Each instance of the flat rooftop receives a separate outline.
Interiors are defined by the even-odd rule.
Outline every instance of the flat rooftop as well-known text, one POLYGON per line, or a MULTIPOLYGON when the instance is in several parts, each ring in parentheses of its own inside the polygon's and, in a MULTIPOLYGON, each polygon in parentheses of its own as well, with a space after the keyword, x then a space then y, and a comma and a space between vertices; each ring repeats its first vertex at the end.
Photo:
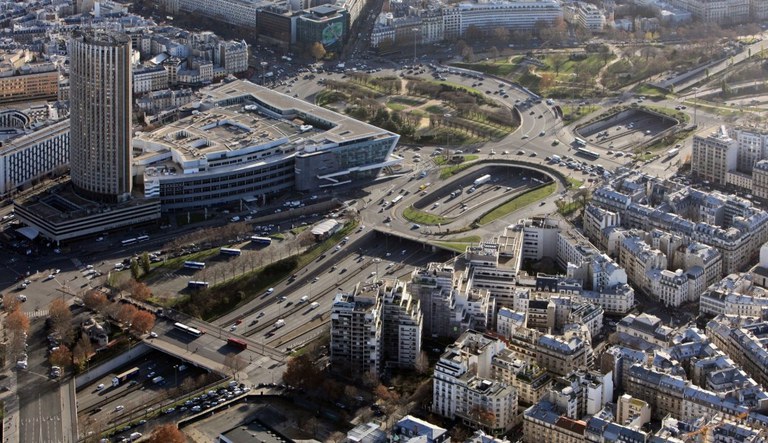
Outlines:
POLYGON ((335 143, 339 143, 361 138, 381 136, 391 136, 393 133, 369 124, 273 90, 257 85, 246 80, 237 80, 214 88, 203 90, 203 105, 207 102, 216 103, 237 97, 249 97, 252 102, 266 105, 273 110, 279 111, 283 118, 292 119, 297 118, 305 120, 309 118, 325 121, 331 127, 307 137, 316 142, 327 140, 335 143))
POLYGON ((54 185, 42 192, 29 195, 15 200, 15 204, 28 210, 53 223, 59 223, 98 213, 104 213, 130 207, 140 206, 146 203, 142 195, 134 192, 133 198, 125 202, 113 204, 101 203, 86 199, 78 195, 74 190, 70 181, 54 184, 54 185))
POLYGON ((198 160, 216 161, 248 154, 249 161, 256 161, 277 155, 320 152, 348 141, 396 137, 396 134, 346 116, 243 80, 239 80, 201 90, 199 94, 201 100, 180 108, 193 114, 148 133, 137 134, 134 138, 134 145, 144 150, 133 162, 184 170, 181 164, 192 165, 198 160), (174 153, 163 166, 156 163, 157 154, 166 150, 174 153))

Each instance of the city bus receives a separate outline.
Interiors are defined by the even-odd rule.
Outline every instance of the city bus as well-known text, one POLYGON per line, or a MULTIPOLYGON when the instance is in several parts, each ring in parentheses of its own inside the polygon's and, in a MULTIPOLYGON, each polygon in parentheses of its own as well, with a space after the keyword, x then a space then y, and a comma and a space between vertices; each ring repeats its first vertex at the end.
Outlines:
POLYGON ((220 248, 220 254, 223 255, 235 256, 239 256, 241 255, 241 251, 240 249, 232 248, 222 248, 224 247, 220 248))
POLYGON ((250 241, 256 244, 266 245, 270 245, 272 241, 271 237, 266 237, 252 236, 250 241))
POLYGON ((576 148, 576 154, 595 160, 599 158, 600 155, 596 152, 585 149, 587 148, 579 147, 581 148, 576 148))
POLYGON ((125 246, 133 244, 137 242, 137 238, 128 238, 130 239, 126 239, 121 242, 123 246, 125 246))
POLYGON ((201 262, 188 261, 184 261, 183 268, 200 270, 205 269, 205 263, 201 262))
POLYGON ((137 242, 142 242, 150 239, 148 235, 143 235, 136 238, 137 242))
POLYGON ((176 329, 177 329, 194 336, 197 337, 201 336, 203 333, 202 331, 183 324, 184 323, 176 322, 174 325, 176 329))
POLYGON ((209 287, 209 282, 203 281, 195 281, 189 280, 187 288, 190 289, 204 289, 209 287))
POLYGON ((584 147, 587 145, 586 141, 580 138, 575 138, 574 143, 576 146, 580 147, 584 147))
POLYGON ((243 340, 236 338, 232 337, 227 340, 227 344, 237 348, 241 350, 243 350, 247 349, 248 344, 243 340))

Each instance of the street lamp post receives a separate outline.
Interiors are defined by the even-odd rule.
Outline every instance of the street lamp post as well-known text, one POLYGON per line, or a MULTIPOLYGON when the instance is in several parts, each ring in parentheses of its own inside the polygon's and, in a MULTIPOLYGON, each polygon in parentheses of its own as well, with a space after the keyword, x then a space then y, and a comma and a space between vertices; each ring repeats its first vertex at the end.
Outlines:
POLYGON ((697 127, 697 110, 698 106, 697 99, 697 94, 699 89, 698 87, 694 87, 693 89, 694 93, 694 127, 697 127))
POLYGON ((263 87, 265 84, 265 78, 266 68, 268 64, 267 62, 262 61, 260 64, 260 65, 262 69, 262 79, 261 83, 263 87))
POLYGON ((414 55, 413 60, 414 64, 416 64, 417 58, 417 38, 419 34, 419 28, 415 27, 411 30, 413 30, 414 40, 414 55))

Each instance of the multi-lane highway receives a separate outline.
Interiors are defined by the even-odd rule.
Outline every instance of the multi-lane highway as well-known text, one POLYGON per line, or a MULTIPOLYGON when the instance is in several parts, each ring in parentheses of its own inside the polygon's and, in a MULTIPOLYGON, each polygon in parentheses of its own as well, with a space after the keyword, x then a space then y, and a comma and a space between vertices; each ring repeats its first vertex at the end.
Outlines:
MULTIPOLYGON (((531 185, 522 181, 525 174, 495 174, 500 181, 492 183, 470 199, 466 194, 454 201, 446 196, 460 180, 470 180, 477 171, 472 169, 447 181, 439 180, 439 169, 430 159, 427 149, 420 151, 423 161, 411 163, 415 151, 403 147, 397 152, 406 159, 403 176, 373 183, 361 189, 346 190, 356 195, 355 207, 365 228, 349 235, 349 239, 297 273, 296 278, 276 283, 273 293, 265 293, 246 305, 210 324, 195 320, 177 318, 208 331, 203 337, 191 338, 173 328, 173 321, 160 321, 156 327, 157 340, 214 362, 223 362, 232 349, 225 344, 228 337, 242 337, 251 345, 239 354, 248 365, 245 371, 252 381, 266 382, 278 380, 284 367, 285 352, 302 344, 326 330, 332 301, 338 290, 349 291, 359 282, 371 281, 374 276, 406 277, 412 269, 429 261, 447 259, 446 255, 437 254, 417 243, 371 232, 371 227, 376 226, 394 234, 405 233, 411 238, 426 240, 435 234, 430 229, 412 229, 412 223, 403 218, 402 209, 429 197, 429 193, 440 194, 423 209, 453 219, 456 226, 463 225, 496 203, 531 185), (385 208, 378 202, 391 199, 390 189, 404 194, 404 200, 393 207, 385 208), (420 188, 426 182, 431 183, 426 196, 421 195, 420 188), (282 328, 273 327, 278 320, 286 322, 282 328), (415 178, 421 170, 427 175, 422 178, 415 178), (462 212, 461 202, 468 206, 462 212)), ((23 292, 29 296, 23 309, 34 316, 43 316, 50 301, 66 292, 76 292, 88 287, 92 279, 86 273, 85 264, 92 264, 95 270, 106 273, 117 260, 142 250, 153 249, 176 236, 178 232, 163 232, 154 235, 150 243, 129 248, 120 247, 120 238, 107 239, 104 244, 84 244, 88 256, 50 253, 44 260, 29 261, 23 258, 1 264, 8 272, 0 272, 1 283, 7 288, 15 286, 16 277, 30 272, 32 283, 23 292), (57 269, 62 270, 52 278, 46 276, 57 269)), ((487 143, 478 154, 482 160, 524 161, 533 165, 545 163, 546 156, 570 154, 573 136, 546 103, 539 103, 521 111, 521 125, 514 133, 500 141, 487 143)), ((23 441, 63 441, 61 416, 54 408, 43 408, 44 404, 59 404, 63 401, 53 381, 47 381, 43 351, 32 349, 32 355, 40 354, 39 369, 20 375, 21 421, 20 435, 23 441), (51 388, 41 389, 42 383, 51 384, 51 388)), ((560 197, 559 191, 539 205, 531 205, 508 218, 555 211, 554 201, 560 197)), ((452 82, 483 90, 498 89, 498 81, 487 78, 479 85, 476 79, 446 74, 452 82)), ((298 79, 291 87, 309 100, 321 89, 315 80, 298 79)), ((501 220, 477 230, 456 234, 463 237, 475 235, 488 240, 509 220, 501 220)), ((512 107, 528 95, 505 84, 509 98, 493 95, 501 104, 512 107)), ((670 174, 669 166, 659 161, 644 165, 646 172, 662 176, 670 174)), ((629 159, 603 156, 597 162, 609 169, 628 163, 629 159)), ((701 112, 699 116, 699 125, 711 123, 712 118, 701 112)), ((379 75, 393 75, 395 71, 385 71, 379 75)), ((341 76, 327 72, 324 76, 341 76)), ((664 102, 674 108, 675 102, 664 102)), ((221 223, 214 219, 207 224, 221 223)))

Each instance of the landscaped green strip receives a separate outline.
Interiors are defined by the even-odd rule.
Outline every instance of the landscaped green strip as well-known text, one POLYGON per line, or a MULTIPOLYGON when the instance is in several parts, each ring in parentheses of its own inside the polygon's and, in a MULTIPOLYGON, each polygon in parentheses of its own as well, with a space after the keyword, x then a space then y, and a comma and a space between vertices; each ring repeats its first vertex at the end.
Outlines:
POLYGON ((449 166, 442 168, 441 167, 440 176, 438 176, 442 179, 446 179, 467 169, 473 165, 467 162, 457 165, 449 166))
POLYGON ((482 225, 488 224, 513 212, 532 203, 539 201, 554 193, 557 188, 556 183, 551 183, 542 187, 523 193, 485 214, 476 223, 482 225))
POLYGON ((403 216, 408 220, 412 222, 421 224, 430 225, 435 225, 447 223, 450 219, 441 216, 428 213, 417 209, 412 206, 406 207, 403 212, 403 216))
POLYGON ((297 236, 301 233, 309 228, 309 225, 305 225, 303 226, 299 226, 291 229, 290 232, 297 236))
MULTIPOLYGON (((450 163, 450 158, 444 155, 439 155, 441 156, 436 156, 433 160, 436 165, 441 166, 450 163)), ((473 161, 478 159, 480 157, 477 155, 471 155, 455 154, 463 157, 462 163, 473 161)))
POLYGON ((476 235, 472 235, 474 236, 469 236, 463 237, 453 238, 442 241, 444 242, 451 242, 472 243, 478 243, 481 241, 481 237, 476 235))
POLYGON ((329 250, 356 228, 358 224, 358 220, 350 220, 340 231, 310 250, 269 264, 263 267, 228 280, 209 288, 175 299, 174 308, 207 321, 217 318, 251 301, 254 297, 263 294, 265 290, 315 260, 322 254, 329 250))
POLYGON ((570 177, 566 177, 570 187, 575 189, 580 187, 583 183, 583 181, 570 177))
POLYGON ((219 247, 217 247, 173 258, 164 261, 151 264, 152 270, 162 268, 165 270, 175 270, 181 268, 185 261, 196 261, 200 262, 206 259, 219 254, 219 247))
POLYGON ((466 248, 472 243, 454 242, 431 242, 434 244, 440 246, 444 248, 453 250, 462 253, 466 251, 466 248))

